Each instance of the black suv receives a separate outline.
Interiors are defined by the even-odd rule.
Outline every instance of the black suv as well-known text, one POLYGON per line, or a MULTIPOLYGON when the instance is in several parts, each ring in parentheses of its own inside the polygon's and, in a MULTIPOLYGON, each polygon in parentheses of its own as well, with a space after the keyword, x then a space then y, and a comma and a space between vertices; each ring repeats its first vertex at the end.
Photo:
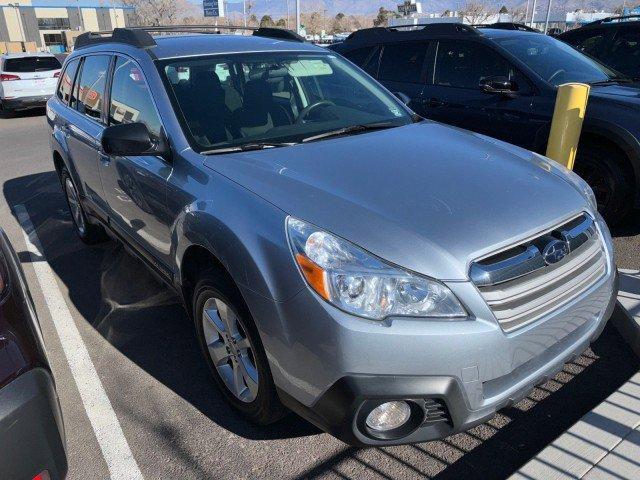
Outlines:
POLYGON ((539 33, 499 28, 475 28, 460 24, 429 24, 412 29, 376 28, 361 30, 350 35, 345 42, 329 47, 358 65, 406 101, 412 109, 424 117, 468 129, 521 146, 540 153, 545 153, 556 96, 557 86, 569 82, 583 82, 591 85, 591 92, 578 153, 575 169, 594 189, 602 215, 611 223, 619 221, 633 205, 640 205, 640 121, 640 86, 612 71, 560 41, 539 33))
POLYGON ((558 36, 559 39, 575 47, 580 51, 597 59, 614 69, 634 79, 640 79, 640 15, 631 15, 627 16, 606 18, 586 25, 580 28, 568 31, 558 36))

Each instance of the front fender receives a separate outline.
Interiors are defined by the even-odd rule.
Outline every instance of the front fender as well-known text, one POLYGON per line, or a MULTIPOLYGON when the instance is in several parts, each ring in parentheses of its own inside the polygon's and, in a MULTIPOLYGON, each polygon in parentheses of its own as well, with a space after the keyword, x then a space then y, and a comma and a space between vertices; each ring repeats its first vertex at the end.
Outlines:
MULTIPOLYGON (((267 298, 277 301, 283 301, 292 297, 303 288, 304 284, 290 253, 285 230, 286 213, 249 191, 222 177, 216 177, 215 182, 215 195, 210 200, 197 200, 189 204, 181 211, 176 224, 174 237, 176 242, 175 254, 177 269, 180 273, 185 254, 190 247, 195 245, 203 247, 213 254, 224 266, 237 284, 267 298)), ((176 277, 179 289, 182 285, 182 275, 176 277)))

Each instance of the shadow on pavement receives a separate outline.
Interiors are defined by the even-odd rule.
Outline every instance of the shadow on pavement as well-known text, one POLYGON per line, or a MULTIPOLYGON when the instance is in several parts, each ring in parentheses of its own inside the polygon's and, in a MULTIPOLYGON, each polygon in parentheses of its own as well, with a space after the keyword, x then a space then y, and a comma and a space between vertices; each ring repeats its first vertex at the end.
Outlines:
MULTIPOLYGON (((48 172, 9 180, 4 185, 4 194, 9 205, 24 205, 38 233, 46 259, 67 288, 71 302, 87 321, 112 345, 140 367, 197 408, 220 426, 242 437, 258 440, 271 440, 313 435, 320 431, 292 414, 275 425, 261 428, 250 425, 230 409, 212 383, 196 343, 192 325, 178 299, 147 272, 142 264, 114 242, 95 247, 84 246, 77 238, 55 172, 48 172)), ((313 465, 298 478, 314 478, 328 476, 353 479, 371 476, 386 478, 423 477, 445 479, 476 478, 503 478, 511 474, 631 377, 639 368, 639 362, 616 331, 610 325, 593 347, 569 365, 552 380, 534 390, 529 396, 513 407, 502 411, 494 419, 467 432, 454 435, 440 441, 408 446, 362 449, 342 446, 313 464, 314 449, 310 443, 308 452, 300 451, 301 460, 313 465)), ((31 261, 29 255, 22 251, 21 261, 31 261)))
POLYGON ((44 107, 37 107, 39 108, 34 108, 9 112, 0 109, 0 118, 8 119, 11 118, 22 118, 39 116, 43 116, 47 113, 44 107))

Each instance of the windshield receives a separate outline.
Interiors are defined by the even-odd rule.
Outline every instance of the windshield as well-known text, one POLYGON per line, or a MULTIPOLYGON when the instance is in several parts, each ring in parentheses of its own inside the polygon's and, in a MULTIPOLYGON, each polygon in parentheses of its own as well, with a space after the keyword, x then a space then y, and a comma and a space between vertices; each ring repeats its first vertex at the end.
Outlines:
POLYGON ((594 83, 603 82, 620 77, 617 73, 607 68, 596 61, 577 51, 572 47, 560 41, 545 35, 527 34, 494 39, 497 43, 528 66, 546 81, 556 86, 569 82, 594 83))
POLYGON ((183 117, 183 127, 193 140, 192 144, 199 152, 268 143, 273 144, 296 143, 320 134, 358 125, 401 126, 412 122, 412 117, 396 98, 363 73, 336 55, 330 54, 278 53, 262 53, 207 57, 192 57, 161 62, 159 67, 183 117))

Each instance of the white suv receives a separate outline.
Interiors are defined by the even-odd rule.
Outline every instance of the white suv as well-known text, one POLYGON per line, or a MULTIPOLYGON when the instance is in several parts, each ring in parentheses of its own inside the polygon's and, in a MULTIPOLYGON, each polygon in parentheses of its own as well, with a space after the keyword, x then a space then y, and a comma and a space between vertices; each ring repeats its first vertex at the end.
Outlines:
POLYGON ((47 53, 18 53, 16 54, 7 54, 0 56, 0 109, 7 111, 27 108, 44 106, 49 98, 54 94, 61 67, 59 60, 54 55, 47 53))

